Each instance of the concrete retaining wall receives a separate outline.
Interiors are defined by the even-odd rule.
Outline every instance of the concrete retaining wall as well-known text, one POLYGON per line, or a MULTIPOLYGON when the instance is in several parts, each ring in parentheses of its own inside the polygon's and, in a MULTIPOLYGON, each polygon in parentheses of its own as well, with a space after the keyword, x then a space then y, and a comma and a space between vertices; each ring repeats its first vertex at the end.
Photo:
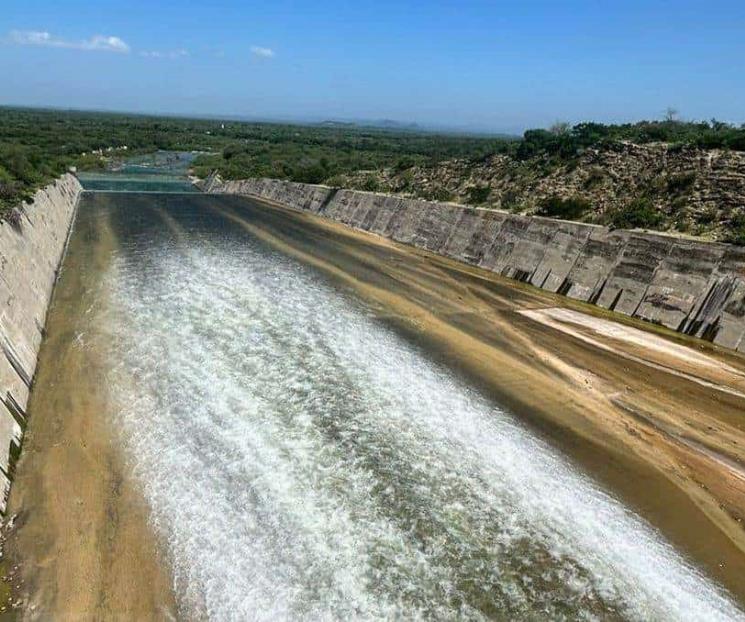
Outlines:
POLYGON ((707 339, 725 347, 745 352, 745 248, 678 238, 666 235, 622 230, 611 231, 603 227, 425 201, 267 179, 224 181, 215 176, 204 183, 206 192, 241 194, 274 201, 286 206, 319 214, 358 229, 374 233, 493 271, 510 278, 665 326, 677 331, 707 339))
POLYGON ((16 208, 15 217, 0 222, 0 363, 0 511, 4 514, 12 476, 13 464, 19 451, 26 420, 26 408, 41 343, 47 310, 79 196, 82 189, 77 179, 71 175, 65 175, 54 183, 35 193, 32 204, 16 208))

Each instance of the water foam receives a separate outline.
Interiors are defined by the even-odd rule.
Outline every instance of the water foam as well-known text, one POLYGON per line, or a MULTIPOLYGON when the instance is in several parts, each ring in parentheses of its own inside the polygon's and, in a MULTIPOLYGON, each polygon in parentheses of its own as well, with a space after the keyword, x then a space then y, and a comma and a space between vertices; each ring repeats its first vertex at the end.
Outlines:
POLYGON ((733 619, 742 617, 729 598, 678 555, 657 533, 604 492, 510 416, 373 318, 360 303, 337 290, 315 272, 250 240, 233 241, 192 235, 190 246, 134 244, 114 262, 110 275, 110 381, 120 404, 115 419, 171 559, 176 590, 185 616, 220 620, 433 618, 670 619, 733 619))

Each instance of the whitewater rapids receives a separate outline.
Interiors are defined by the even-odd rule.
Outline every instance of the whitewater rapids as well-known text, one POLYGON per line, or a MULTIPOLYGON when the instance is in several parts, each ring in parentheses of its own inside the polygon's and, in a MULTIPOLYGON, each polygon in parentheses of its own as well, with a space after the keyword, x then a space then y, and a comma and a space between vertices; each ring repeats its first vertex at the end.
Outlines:
POLYGON ((106 312, 102 312, 109 365, 107 378, 117 405, 113 421, 130 464, 150 506, 153 525, 167 553, 181 614, 186 618, 221 620, 332 619, 544 619, 733 620, 743 616, 726 594, 695 569, 657 533, 503 409, 386 325, 369 307, 313 269, 275 251, 243 232, 205 231, 169 218, 170 235, 126 235, 106 275, 106 312))

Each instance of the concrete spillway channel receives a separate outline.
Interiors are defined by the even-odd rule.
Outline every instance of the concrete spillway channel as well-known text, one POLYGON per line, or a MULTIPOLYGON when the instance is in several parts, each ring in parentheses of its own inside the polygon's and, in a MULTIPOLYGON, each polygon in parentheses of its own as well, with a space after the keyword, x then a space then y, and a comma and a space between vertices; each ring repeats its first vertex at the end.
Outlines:
POLYGON ((741 522, 745 505, 745 362, 742 357, 607 314, 471 267, 293 211, 231 195, 84 193, 49 315, 28 411, 28 429, 8 507, 15 519, 6 550, 23 616, 32 619, 545 619, 744 620, 745 539, 741 522))

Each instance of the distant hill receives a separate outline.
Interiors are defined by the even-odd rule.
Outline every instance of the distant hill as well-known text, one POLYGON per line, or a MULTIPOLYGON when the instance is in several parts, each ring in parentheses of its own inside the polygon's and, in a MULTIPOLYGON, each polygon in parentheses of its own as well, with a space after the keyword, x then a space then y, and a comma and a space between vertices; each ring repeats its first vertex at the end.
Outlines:
POLYGON ((356 128, 375 128, 391 130, 416 131, 424 129, 418 124, 414 122, 404 122, 387 119, 381 120, 357 120, 353 121, 341 120, 326 120, 319 123, 320 126, 325 127, 356 128))

